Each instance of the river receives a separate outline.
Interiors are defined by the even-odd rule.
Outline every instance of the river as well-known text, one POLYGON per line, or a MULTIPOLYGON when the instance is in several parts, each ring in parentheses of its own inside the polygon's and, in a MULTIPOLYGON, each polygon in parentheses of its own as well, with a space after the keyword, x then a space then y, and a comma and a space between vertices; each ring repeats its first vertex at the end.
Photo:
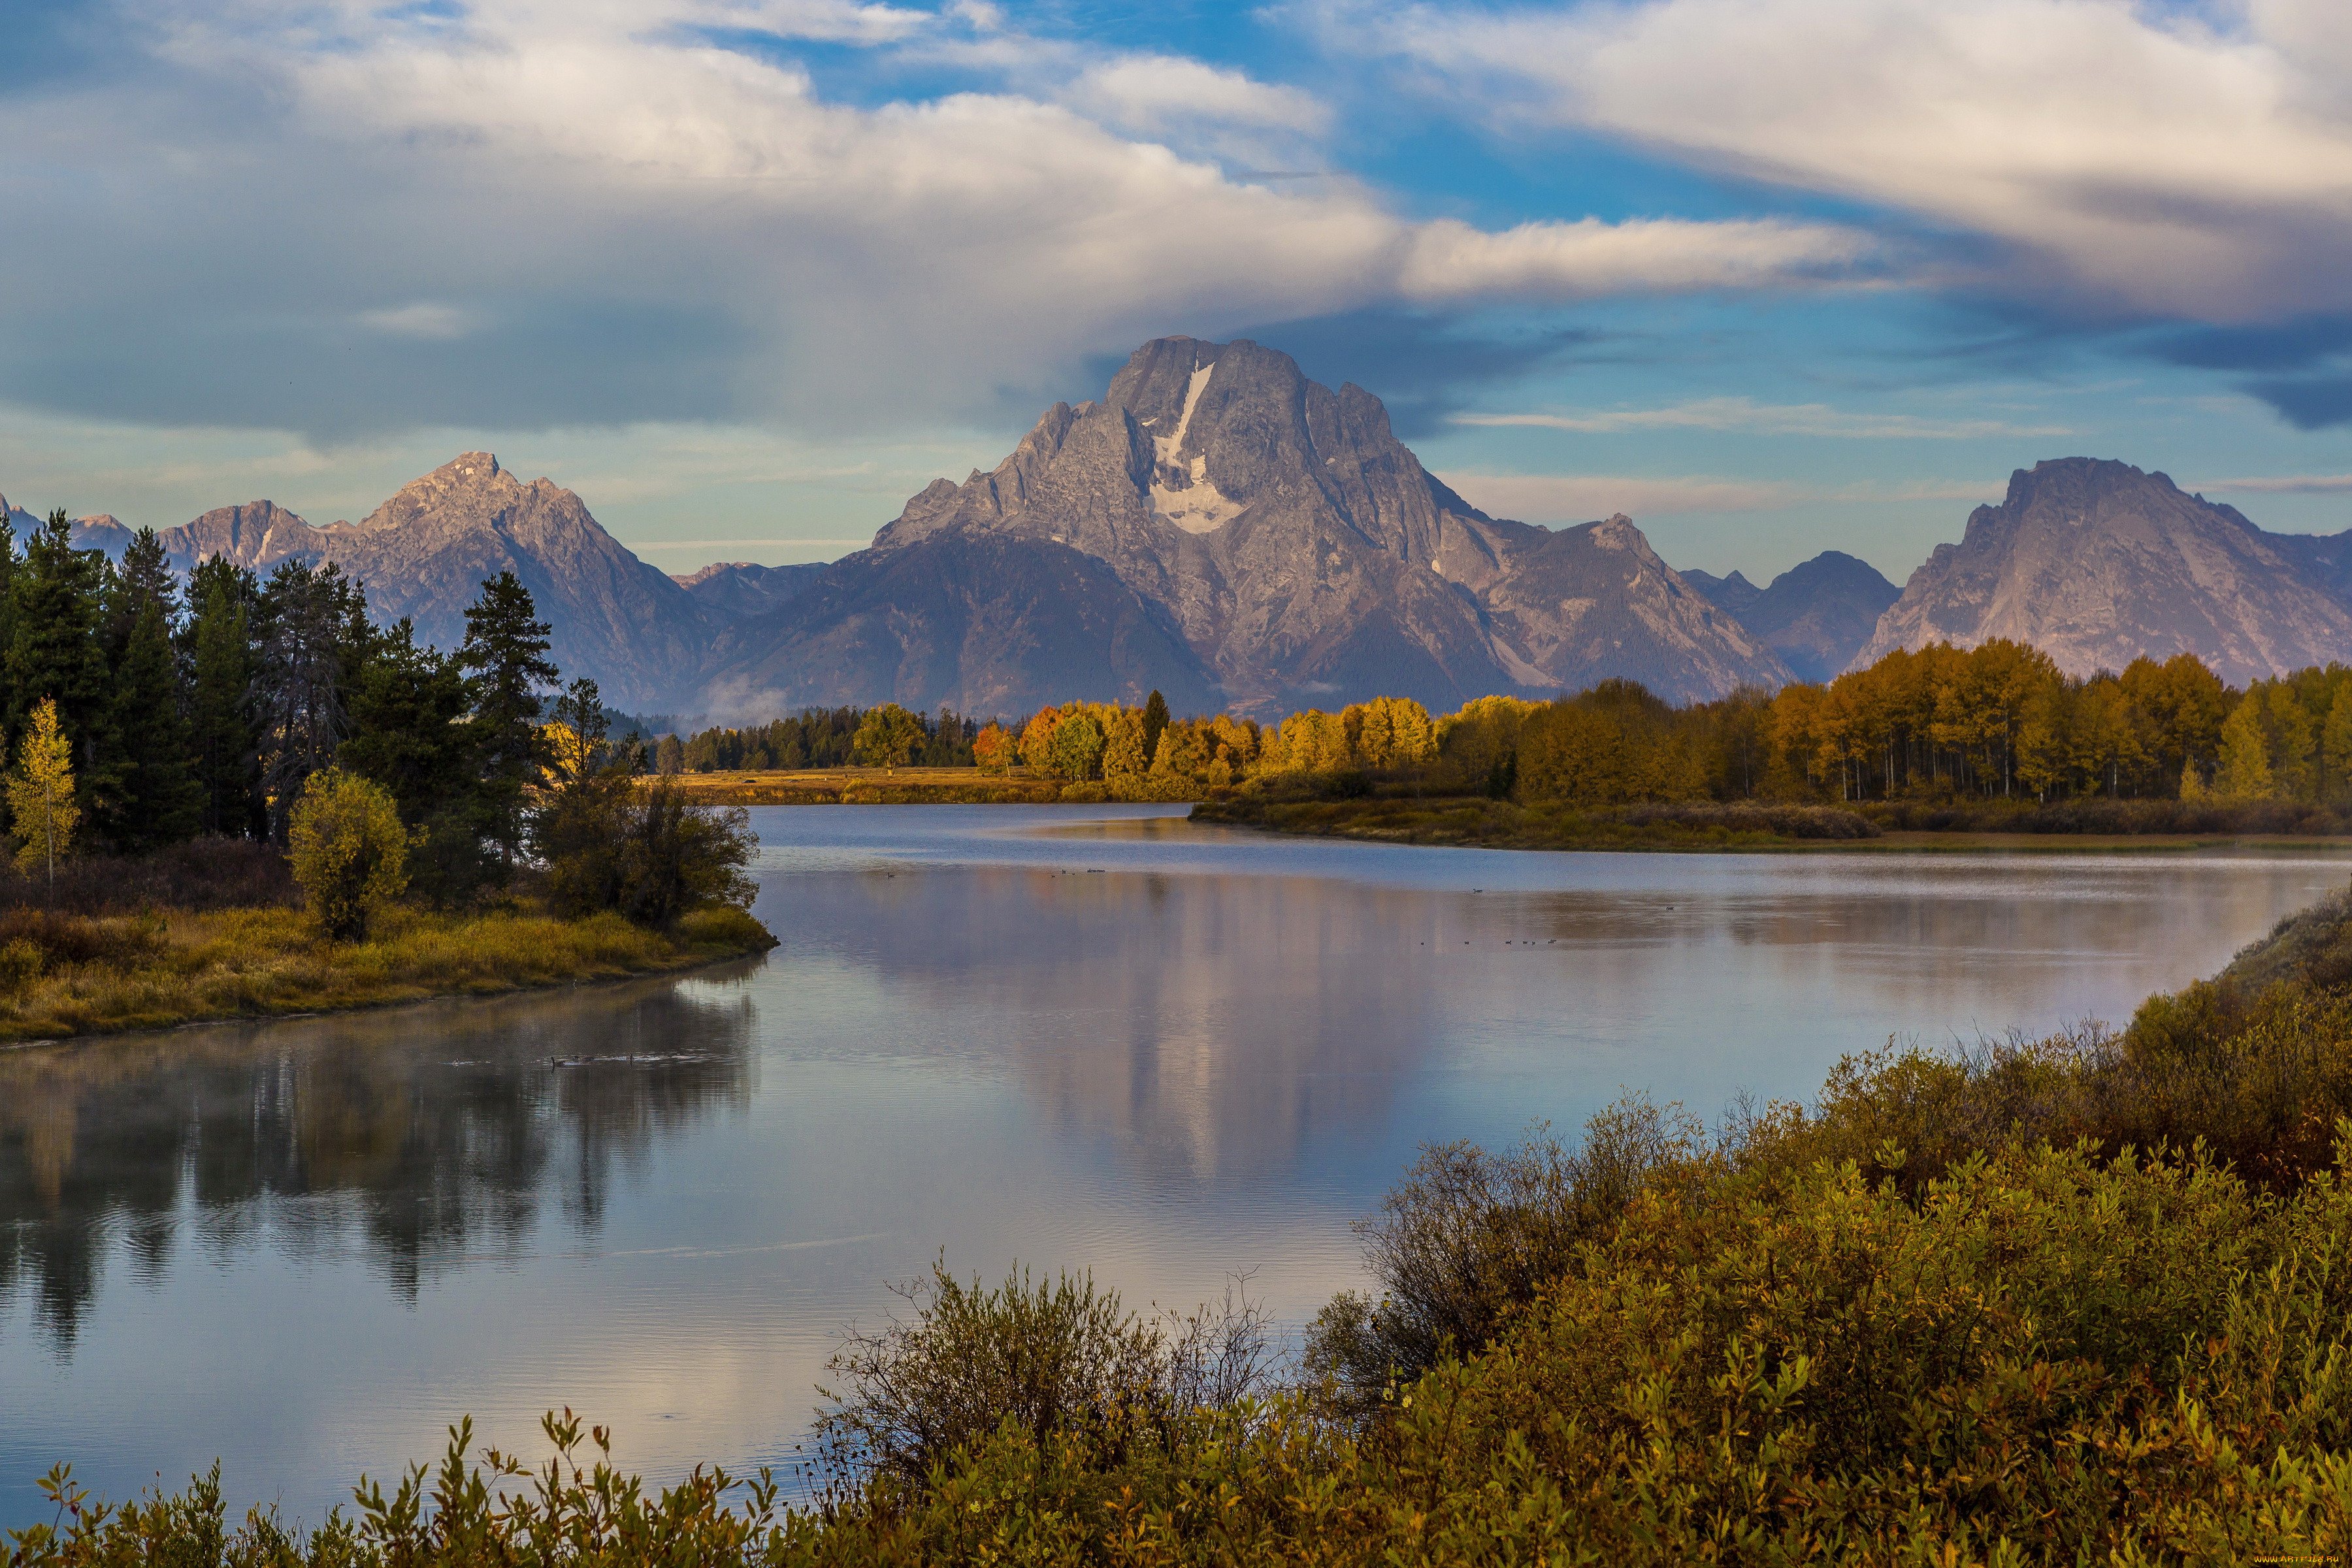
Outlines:
POLYGON ((1572 855, 1410 848, 1265 837, 1190 825, 1174 807, 761 808, 760 914, 783 942, 769 957, 675 979, 0 1052, 0 1525, 45 1518, 31 1480, 58 1458, 112 1497, 223 1461, 226 1493, 314 1523, 354 1479, 437 1454, 446 1425, 470 1413, 483 1439, 537 1455, 537 1414, 564 1405, 614 1426, 622 1462, 665 1479, 700 1461, 789 1464, 835 1330, 877 1318, 940 1251, 959 1273, 1089 1268, 1136 1304, 1191 1305, 1238 1273, 1291 1323, 1359 1276, 1349 1221, 1369 1211, 1424 1140, 1510 1141, 1538 1119, 1570 1129, 1629 1089, 1715 1116, 1733 1096, 1807 1098, 1840 1057, 1900 1037, 1935 1045, 2127 1015, 2147 992, 2180 985, 2344 879, 2352 862, 2323 854, 1572 855))

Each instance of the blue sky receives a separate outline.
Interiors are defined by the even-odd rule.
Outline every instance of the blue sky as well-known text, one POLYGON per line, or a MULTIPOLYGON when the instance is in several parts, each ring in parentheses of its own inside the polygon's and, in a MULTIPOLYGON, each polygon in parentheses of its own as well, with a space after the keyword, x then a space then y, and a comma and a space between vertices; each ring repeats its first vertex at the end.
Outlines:
POLYGON ((2319 0, 1620 0, 1596 5, 861 5, 850 0, 448 0, 383 7, 338 0, 240 0, 196 12, 156 0, 0 0, 5 244, 0 261, 0 488, 13 503, 162 525, 265 495, 320 521, 362 515, 401 482, 472 447, 577 489, 605 524, 661 566, 830 558, 858 545, 931 477, 993 465, 1050 401, 1098 395, 1111 367, 1151 335, 1251 336, 1381 395, 1422 458, 1488 510, 1555 524, 1627 511, 1674 563, 1765 579, 1826 547, 1853 552, 1899 581, 2021 465, 2081 453, 2159 468, 2280 531, 2352 528, 2352 9, 2319 0))

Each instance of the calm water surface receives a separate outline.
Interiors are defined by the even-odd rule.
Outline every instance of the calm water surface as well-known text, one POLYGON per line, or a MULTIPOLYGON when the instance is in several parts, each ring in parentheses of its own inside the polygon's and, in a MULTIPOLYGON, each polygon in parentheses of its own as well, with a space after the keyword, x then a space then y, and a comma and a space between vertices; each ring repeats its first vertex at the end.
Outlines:
POLYGON ((2344 879, 2347 863, 2321 856, 1580 856, 1414 849, 1257 837, 1190 826, 1160 807, 780 807, 753 813, 763 839, 759 912, 784 942, 771 957, 678 981, 0 1053, 0 1524, 39 1515, 30 1479, 60 1457, 112 1496, 224 1459, 227 1491, 314 1521, 354 1478, 436 1452, 444 1426, 470 1411, 483 1437, 535 1453, 537 1413, 566 1404, 617 1427, 620 1458, 653 1476, 790 1458, 834 1330, 878 1314, 941 1247, 959 1271, 1087 1265, 1137 1302, 1195 1302, 1239 1269, 1293 1321, 1357 1277, 1349 1231, 1425 1139, 1507 1141, 1539 1117, 1571 1125, 1631 1087, 1714 1114, 1732 1094, 1808 1096, 1838 1056, 1900 1035, 1933 1043, 2126 1015, 2148 990, 2178 986, 2344 879))

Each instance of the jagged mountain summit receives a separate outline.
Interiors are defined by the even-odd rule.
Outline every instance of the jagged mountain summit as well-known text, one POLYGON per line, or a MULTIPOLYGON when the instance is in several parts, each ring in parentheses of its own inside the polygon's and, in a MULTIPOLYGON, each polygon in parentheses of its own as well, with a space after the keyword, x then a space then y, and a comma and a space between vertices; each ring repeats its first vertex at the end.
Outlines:
POLYGON ((672 574, 672 579, 700 601, 738 616, 758 616, 773 610, 798 595, 827 568, 824 563, 769 566, 748 562, 716 562, 688 574, 672 574))
POLYGON ((928 486, 866 550, 835 563, 808 591, 752 628, 711 689, 712 703, 790 706, 817 698, 1006 711, 1071 697, 1138 699, 1153 687, 1260 717, 1390 693, 1445 709, 1484 693, 1549 694, 1612 675, 1638 678, 1672 699, 1713 696, 1744 683, 1780 685, 1790 671, 1762 642, 1684 583, 1624 517, 1558 531, 1486 517, 1431 475, 1393 435, 1380 400, 1352 384, 1335 391, 1307 380, 1288 356, 1242 339, 1223 345, 1175 336, 1143 345, 1117 374, 1101 402, 1055 405, 995 470, 928 486), (1047 631, 1031 618, 1047 584, 1087 581, 1096 603, 1047 631), (1076 672, 1078 687, 1038 685, 1045 671, 1076 672))
POLYGON ((1684 570, 1682 576, 1778 654, 1800 679, 1823 682, 1843 671, 1874 634, 1881 615, 1898 599, 1901 590, 1866 563, 1842 552, 1827 551, 1775 577, 1767 588, 1758 589, 1737 571, 1721 580, 1700 571, 1684 570))
POLYGON ((2120 668, 2136 658, 2193 653, 2234 685, 2352 656, 2352 610, 2331 585, 2317 558, 2338 542, 2267 534, 2232 508, 2181 492, 2168 477, 2113 461, 2070 457, 2014 472, 2003 504, 1976 509, 1960 542, 1939 545, 1910 580, 1852 663, 1858 668, 1891 651, 1948 639, 1965 647, 2000 637, 2029 642, 2047 651, 2070 675, 2120 668))
POLYGON ((213 555, 266 573, 285 560, 331 561, 367 584, 372 608, 382 620, 413 617, 419 639, 454 651, 465 637, 464 614, 484 579, 509 569, 525 584, 551 627, 551 658, 564 672, 596 678, 608 702, 656 706, 695 683, 730 618, 635 555, 603 530, 576 494, 545 479, 521 483, 486 451, 462 455, 404 488, 362 521, 315 526, 270 500, 218 509, 159 534, 174 566, 183 571, 213 555))

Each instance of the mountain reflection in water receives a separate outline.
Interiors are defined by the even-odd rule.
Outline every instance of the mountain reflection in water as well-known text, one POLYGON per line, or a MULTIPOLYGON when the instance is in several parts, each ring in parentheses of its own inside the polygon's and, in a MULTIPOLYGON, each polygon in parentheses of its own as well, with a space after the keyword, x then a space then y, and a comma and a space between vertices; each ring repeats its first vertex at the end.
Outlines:
POLYGON ((1428 903, 1418 891, 1367 887, 1336 897, 1329 882, 1299 878, 1091 874, 1042 868, 987 867, 811 879, 797 890, 794 926, 836 932, 902 1001, 969 1020, 970 1032, 952 1047, 1011 1070, 1039 1116, 1062 1128, 1130 1147, 1153 1180, 1185 1184, 1288 1175, 1311 1145, 1356 1139, 1388 1119, 1397 1089, 1438 1041, 1430 1021, 1435 999, 1413 964, 1363 964, 1361 954, 1392 950, 1428 903))
POLYGON ((264 1244, 301 1254, 357 1247, 394 1291, 410 1296, 436 1270, 513 1252, 549 1204, 588 1236, 602 1223, 614 1169, 640 1160, 652 1142, 751 1096, 751 1000, 686 996, 666 980, 620 995, 608 989, 263 1025, 242 1025, 0 1053, 0 1297, 28 1288, 37 1321, 66 1352, 100 1285, 99 1260, 113 1235, 132 1271, 153 1278, 184 1225, 221 1255, 264 1244))

